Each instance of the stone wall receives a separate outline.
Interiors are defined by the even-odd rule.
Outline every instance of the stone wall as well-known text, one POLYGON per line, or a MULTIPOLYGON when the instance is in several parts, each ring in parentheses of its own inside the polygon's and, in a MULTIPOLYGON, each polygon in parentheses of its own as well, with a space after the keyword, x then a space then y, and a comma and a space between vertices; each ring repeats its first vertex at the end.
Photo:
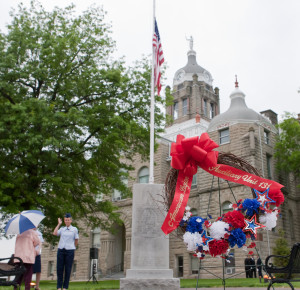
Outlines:
MULTIPOLYGON (((235 202, 240 199, 251 198, 252 194, 250 188, 230 182, 230 188, 226 181, 215 178, 212 186, 213 176, 201 169, 198 169, 197 178, 197 185, 192 187, 188 205, 197 210, 197 214, 205 218, 208 212, 215 219, 221 215, 220 208, 225 201, 235 202)), ((254 166, 261 174, 267 178, 266 154, 273 156, 273 147, 275 143, 276 132, 269 132, 270 144, 264 144, 264 128, 255 123, 250 124, 238 124, 230 126, 230 142, 221 146, 216 150, 232 153, 244 159, 254 166)), ((290 184, 286 200, 282 207, 282 214, 274 231, 268 231, 262 230, 256 243, 263 259, 271 253, 277 237, 279 228, 285 229, 286 238, 291 245, 300 239, 299 209, 299 189, 295 187, 296 182, 290 178, 290 184)), ((174 276, 178 277, 178 257, 183 256, 183 278, 196 278, 198 274, 192 272, 192 255, 186 249, 178 229, 170 235, 170 267, 174 272, 174 276)), ((89 250, 92 244, 90 228, 86 230, 87 238, 80 232, 79 248, 76 252, 75 260, 76 264, 76 274, 72 275, 72 280, 88 280, 90 276, 90 267, 89 250)), ((124 251, 123 266, 125 273, 130 267, 131 243, 132 203, 131 198, 115 201, 125 225, 122 229, 124 238, 124 251)), ((114 266, 117 236, 103 231, 101 235, 101 246, 99 250, 98 267, 104 276, 110 267, 114 266)), ((154 179, 157 184, 163 184, 170 169, 169 148, 169 142, 162 138, 159 142, 159 146, 155 154, 154 179)), ((53 251, 50 246, 44 245, 42 255, 42 279, 52 279, 49 275, 49 262, 54 262, 54 279, 56 279, 56 247, 53 251)), ((137 182, 139 170, 144 166, 149 166, 149 161, 141 160, 140 156, 135 156, 133 162, 134 169, 130 174, 132 178, 128 182, 129 189, 137 182)), ((209 265, 214 273, 220 275, 222 274, 222 259, 206 256, 202 263, 204 267, 209 265)), ((235 274, 243 271, 245 257, 247 253, 241 249, 235 248, 235 274)), ((274 158, 273 158, 271 168, 273 180, 278 180, 278 175, 275 170, 274 158)), ((209 134, 215 142, 219 143, 218 130, 209 134)), ((200 278, 214 278, 203 270, 200 274, 200 278)), ((245 277, 244 272, 236 277, 245 277)))

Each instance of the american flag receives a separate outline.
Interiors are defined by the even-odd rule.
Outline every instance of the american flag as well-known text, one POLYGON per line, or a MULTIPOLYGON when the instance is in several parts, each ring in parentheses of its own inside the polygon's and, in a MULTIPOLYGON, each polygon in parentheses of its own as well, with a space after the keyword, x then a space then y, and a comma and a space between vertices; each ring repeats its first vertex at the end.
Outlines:
POLYGON ((157 87, 158 95, 160 94, 161 86, 160 79, 161 77, 160 66, 163 64, 164 60, 163 52, 160 40, 160 37, 158 29, 156 19, 155 21, 154 33, 153 38, 153 44, 154 62, 155 62, 154 67, 154 85, 157 87))

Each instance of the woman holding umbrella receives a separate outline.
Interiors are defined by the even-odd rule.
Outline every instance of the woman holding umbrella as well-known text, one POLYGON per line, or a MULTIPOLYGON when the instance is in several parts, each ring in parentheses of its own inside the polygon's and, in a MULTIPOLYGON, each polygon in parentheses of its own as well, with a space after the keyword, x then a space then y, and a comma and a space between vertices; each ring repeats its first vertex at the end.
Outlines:
POLYGON ((15 247, 15 251, 14 256, 21 258, 24 264, 26 270, 24 274, 18 279, 18 284, 21 285, 23 278, 25 283, 25 290, 30 290, 30 284, 32 277, 33 269, 33 265, 35 262, 35 258, 37 254, 35 247, 40 244, 40 240, 37 233, 33 229, 37 227, 41 220, 45 218, 44 214, 40 211, 36 210, 28 210, 15 215, 9 220, 5 228, 6 235, 17 234, 15 247))
MULTIPOLYGON (((19 279, 18 284, 21 285, 23 278, 24 280, 25 286, 25 290, 30 290, 31 286, 30 285, 32 278, 33 270, 33 266, 35 262, 35 258, 37 254, 35 246, 36 247, 40 245, 40 240, 36 231, 32 229, 29 229, 20 234, 18 234, 16 238, 15 251, 15 257, 18 257, 22 259, 25 267, 26 269, 25 273, 19 279)), ((17 290, 16 286, 14 289, 17 290)))

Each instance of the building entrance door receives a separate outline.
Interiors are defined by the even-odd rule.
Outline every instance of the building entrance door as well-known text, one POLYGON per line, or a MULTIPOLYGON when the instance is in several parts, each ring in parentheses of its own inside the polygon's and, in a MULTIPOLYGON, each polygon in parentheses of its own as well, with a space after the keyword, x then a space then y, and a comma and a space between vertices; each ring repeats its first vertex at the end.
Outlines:
POLYGON ((124 252, 126 247, 125 246, 126 241, 125 238, 125 231, 126 233, 125 226, 123 225, 116 225, 115 229, 114 244, 114 258, 113 271, 116 273, 124 270, 124 252))
POLYGON ((178 264, 177 270, 178 274, 177 277, 183 277, 183 256, 177 256, 177 266, 178 264))

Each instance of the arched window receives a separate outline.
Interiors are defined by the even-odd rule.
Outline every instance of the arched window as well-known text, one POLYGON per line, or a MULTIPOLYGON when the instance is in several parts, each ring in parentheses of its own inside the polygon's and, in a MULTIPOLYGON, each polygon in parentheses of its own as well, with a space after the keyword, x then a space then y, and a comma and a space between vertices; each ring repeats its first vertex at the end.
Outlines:
POLYGON ((227 212, 232 210, 232 203, 229 201, 225 201, 222 205, 222 212, 223 214, 227 213, 227 212))
POLYGON ((142 167, 139 172, 138 177, 138 183, 149 183, 149 171, 148 167, 142 167))

